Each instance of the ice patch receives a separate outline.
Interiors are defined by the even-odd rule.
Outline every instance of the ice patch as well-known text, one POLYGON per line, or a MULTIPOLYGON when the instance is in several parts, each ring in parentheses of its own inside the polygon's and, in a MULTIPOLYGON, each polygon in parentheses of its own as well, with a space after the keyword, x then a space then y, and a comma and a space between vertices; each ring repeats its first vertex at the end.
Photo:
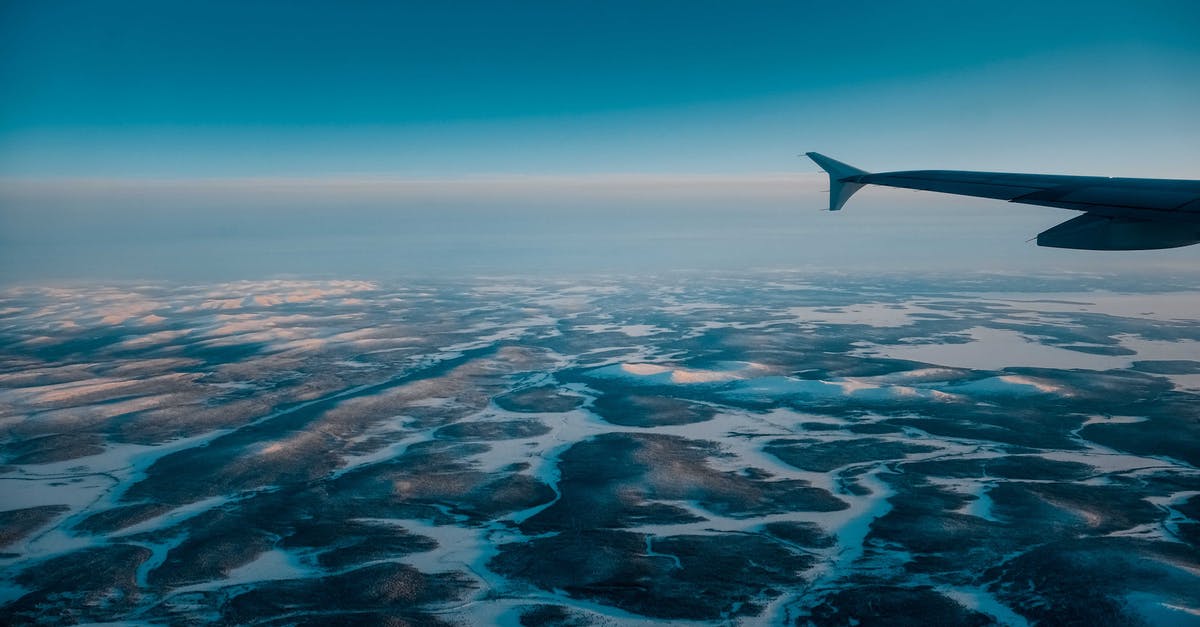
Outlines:
POLYGON ((229 586, 239 585, 262 581, 306 578, 314 576, 315 570, 305 566, 295 557, 289 553, 280 549, 273 549, 264 552, 250 562, 231 570, 226 578, 182 587, 172 590, 172 595, 177 594, 218 589, 229 586))
POLYGON ((855 352, 860 356, 872 355, 975 370, 1001 370, 1005 368, 1022 366, 1064 369, 1088 369, 1099 370, 1128 367, 1135 358, 1128 356, 1107 356, 1080 352, 1038 343, 1015 331, 974 326, 968 331, 971 342, 955 344, 936 343, 896 345, 869 344, 855 352))
POLYGON ((943 594, 969 609, 981 612, 990 616, 1000 624, 1015 627, 1026 627, 1029 623, 1025 618, 1003 604, 993 595, 982 588, 948 588, 940 590, 943 594))
POLYGON ((798 322, 808 323, 855 325, 864 325, 877 328, 890 327, 901 327, 913 324, 913 314, 941 314, 942 312, 907 303, 867 303, 842 306, 809 306, 787 308, 786 314, 795 318, 798 322))
POLYGON ((1128 595, 1126 598, 1130 607, 1145 620, 1147 624, 1165 627, 1194 627, 1200 624, 1200 607, 1189 606, 1175 600, 1168 600, 1159 595, 1138 592, 1128 595))

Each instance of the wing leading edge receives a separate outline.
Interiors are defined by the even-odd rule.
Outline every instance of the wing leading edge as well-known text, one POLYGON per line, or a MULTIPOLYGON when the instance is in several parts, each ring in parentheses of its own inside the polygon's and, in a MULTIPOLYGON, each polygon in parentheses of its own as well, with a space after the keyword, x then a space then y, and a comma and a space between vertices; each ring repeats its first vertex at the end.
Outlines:
POLYGON ((1179 247, 1200 242, 1200 180, 1150 179, 936 170, 929 170, 870 173, 811 151, 806 155, 830 175, 830 211, 839 210, 856 191, 867 184, 997 199, 1012 202, 1076 210, 1086 213, 1038 234, 1038 246, 1099 250, 1140 250, 1179 247))

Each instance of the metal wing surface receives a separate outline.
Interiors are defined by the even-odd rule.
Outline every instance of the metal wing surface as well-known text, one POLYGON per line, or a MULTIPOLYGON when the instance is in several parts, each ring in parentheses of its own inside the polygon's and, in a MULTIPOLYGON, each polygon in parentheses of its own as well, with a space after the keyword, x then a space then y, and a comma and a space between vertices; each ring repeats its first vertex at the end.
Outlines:
POLYGON ((854 192, 867 184, 996 199, 1019 203, 1083 211, 1085 215, 1053 227, 1037 236, 1040 246, 1102 250, 1134 250, 1178 247, 1200 242, 1200 180, 1121 178, 1039 174, 1000 173, 946 170, 925 170, 871 173, 815 153, 806 154, 830 175, 830 210, 839 210, 854 192))

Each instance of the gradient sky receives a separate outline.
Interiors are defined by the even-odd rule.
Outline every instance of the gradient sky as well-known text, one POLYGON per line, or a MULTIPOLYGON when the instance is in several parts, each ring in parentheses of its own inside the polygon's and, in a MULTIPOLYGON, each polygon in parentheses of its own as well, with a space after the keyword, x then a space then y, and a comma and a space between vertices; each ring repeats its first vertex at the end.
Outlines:
MULTIPOLYGON (((267 239, 336 232, 362 237, 386 228, 455 240, 455 230, 492 220, 502 226, 543 224, 565 206, 577 208, 555 237, 604 223, 615 239, 655 228, 674 234, 699 204, 688 177, 709 176, 728 183, 701 211, 715 233, 737 230, 720 216, 746 214, 753 223, 820 232, 822 216, 789 217, 789 210, 821 207, 815 167, 795 155, 814 149, 869 169, 954 168, 1200 179, 1200 4, 1193 2, 582 2, 212 2, 4 0, 0 5, 0 230, 0 244, 29 250, 0 255, 4 278, 25 276, 22 266, 57 263, 63 277, 82 267, 81 240, 104 256, 105 242, 184 239, 198 246, 245 235, 267 239), (762 180, 792 173, 797 183, 755 192, 762 180), (624 230, 605 216, 628 214, 644 222, 624 230), (31 262, 30 246, 46 259, 31 262)), ((994 206, 864 191, 851 210, 970 206, 976 218, 994 206)), ((1026 238, 1070 214, 999 207, 1026 238)), ((811 263, 854 242, 823 239, 812 256, 765 258, 767 264, 811 263)), ((885 260, 889 240, 875 227, 877 260, 885 260)), ((1029 248, 990 248, 997 260, 1029 248)), ((1161 259, 1195 261, 1193 253, 1165 253, 1161 259)), ((875 225, 899 229, 890 216, 875 225)), ((287 271, 285 262, 258 271, 287 271)), ((928 225, 945 219, 933 210, 928 225)))

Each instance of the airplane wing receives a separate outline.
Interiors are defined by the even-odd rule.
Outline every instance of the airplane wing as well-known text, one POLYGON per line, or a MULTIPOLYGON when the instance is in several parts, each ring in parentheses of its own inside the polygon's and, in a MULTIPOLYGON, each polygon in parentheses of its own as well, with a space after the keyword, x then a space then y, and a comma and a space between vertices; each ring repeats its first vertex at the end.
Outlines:
POLYGON ((1200 180, 1149 179, 935 170, 871 173, 810 151, 807 155, 830 176, 830 211, 838 211, 857 190, 866 185, 877 185, 997 199, 1012 202, 1076 210, 1086 212, 1037 235, 1038 246, 1098 250, 1140 250, 1180 247, 1200 242, 1200 180))

